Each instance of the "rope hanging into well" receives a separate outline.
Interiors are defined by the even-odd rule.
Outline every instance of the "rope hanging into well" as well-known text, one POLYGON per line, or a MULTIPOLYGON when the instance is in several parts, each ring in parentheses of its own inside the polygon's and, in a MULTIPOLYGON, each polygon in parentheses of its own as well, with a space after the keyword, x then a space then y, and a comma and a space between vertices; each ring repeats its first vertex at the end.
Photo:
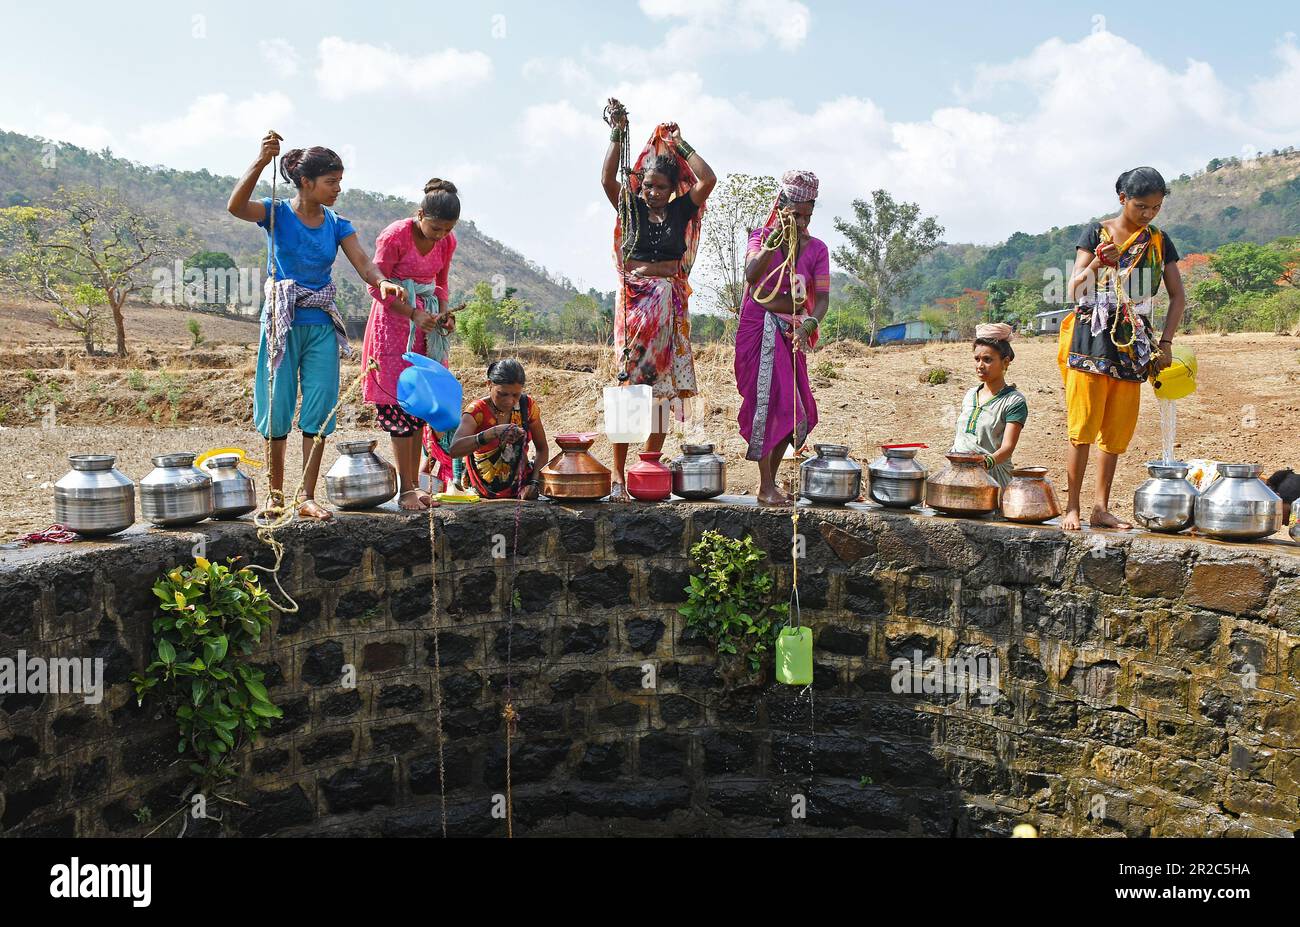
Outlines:
POLYGON ((439 601, 437 578, 437 543, 436 522, 434 507, 430 506, 428 510, 429 518, 429 536, 431 555, 431 621, 433 629, 434 653, 434 673, 433 690, 436 718, 435 727, 438 761, 441 832, 444 840, 447 836, 447 818, 444 747, 442 684, 441 677, 439 601))
MULTIPOLYGON (((758 303, 765 306, 771 303, 781 291, 783 281, 788 281, 792 303, 790 348, 792 380, 792 425, 791 442, 797 458, 798 448, 793 447, 798 432, 799 396, 797 380, 797 357, 799 353, 794 335, 794 319, 799 316, 807 302, 807 287, 797 271, 799 233, 795 217, 787 211, 778 213, 778 224, 761 244, 761 254, 767 254, 784 248, 784 257, 751 290, 750 296, 758 303)), ((792 610, 792 627, 802 627, 798 588, 798 525, 800 516, 797 487, 792 508, 792 540, 791 544, 792 574, 791 602, 792 610)), ((773 465, 779 467, 779 460, 773 465)))
POLYGON ((265 458, 268 462, 267 475, 268 480, 267 511, 272 512, 285 509, 283 491, 274 489, 270 465, 273 440, 271 421, 273 417, 276 375, 274 360, 274 347, 276 343, 276 325, 275 296, 277 273, 275 226, 278 201, 277 196, 278 178, 277 157, 273 157, 271 163, 271 200, 268 224, 269 232, 268 237, 270 306, 264 305, 268 321, 267 350, 268 392, 268 433, 265 439, 265 458))
MULTIPOLYGON (((505 723, 506 791, 506 810, 507 838, 511 839, 513 835, 512 742, 520 715, 514 705, 512 656, 515 593, 512 576, 508 586, 510 593, 507 620, 507 642, 506 675, 502 716, 505 723)), ((518 547, 521 523, 524 466, 520 465, 516 472, 515 484, 512 489, 516 499, 512 563, 518 563, 518 547)), ((527 448, 527 436, 524 437, 520 453, 526 462, 527 448)), ((521 414, 521 425, 527 431, 527 425, 521 414)))

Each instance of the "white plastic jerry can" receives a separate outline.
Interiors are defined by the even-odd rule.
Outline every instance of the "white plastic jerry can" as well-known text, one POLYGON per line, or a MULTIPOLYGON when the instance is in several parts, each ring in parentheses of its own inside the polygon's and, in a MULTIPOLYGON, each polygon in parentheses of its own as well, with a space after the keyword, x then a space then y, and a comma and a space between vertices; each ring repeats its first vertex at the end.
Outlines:
POLYGON ((653 418, 653 401, 652 388, 648 385, 635 385, 623 387, 605 387, 603 393, 605 432, 612 443, 642 443, 651 435, 653 418))

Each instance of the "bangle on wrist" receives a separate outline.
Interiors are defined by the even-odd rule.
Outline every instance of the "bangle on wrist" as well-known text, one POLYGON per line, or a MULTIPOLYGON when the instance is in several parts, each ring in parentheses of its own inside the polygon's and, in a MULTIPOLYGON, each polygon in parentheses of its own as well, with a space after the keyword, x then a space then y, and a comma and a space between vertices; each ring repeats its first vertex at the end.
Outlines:
POLYGON ((676 143, 676 147, 683 157, 688 159, 695 154, 695 149, 684 140, 679 138, 676 143))
POLYGON ((995 461, 992 455, 984 454, 984 463, 986 470, 991 470, 995 465, 995 461))

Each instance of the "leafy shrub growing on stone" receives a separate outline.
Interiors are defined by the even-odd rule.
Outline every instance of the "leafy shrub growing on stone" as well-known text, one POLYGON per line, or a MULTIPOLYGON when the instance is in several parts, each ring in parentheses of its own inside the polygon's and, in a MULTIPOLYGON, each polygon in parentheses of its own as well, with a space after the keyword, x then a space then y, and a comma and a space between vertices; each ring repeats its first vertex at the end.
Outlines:
POLYGON ((771 574, 759 566, 766 555, 755 546, 752 538, 732 539, 714 531, 706 531, 690 552, 699 570, 690 576, 686 604, 678 609, 690 628, 705 636, 721 656, 743 660, 751 673, 759 670, 766 655, 774 648, 777 635, 788 619, 788 603, 770 603, 773 582, 771 574))
POLYGON ((235 571, 197 556, 193 568, 175 567, 155 584, 152 591, 159 598, 161 614, 153 620, 155 658, 143 672, 131 675, 139 702, 152 692, 174 706, 180 734, 177 752, 190 755, 189 769, 197 778, 201 792, 235 776, 234 756, 242 745, 283 714, 270 700, 263 683, 264 674, 245 661, 270 625, 271 599, 248 568, 235 571))

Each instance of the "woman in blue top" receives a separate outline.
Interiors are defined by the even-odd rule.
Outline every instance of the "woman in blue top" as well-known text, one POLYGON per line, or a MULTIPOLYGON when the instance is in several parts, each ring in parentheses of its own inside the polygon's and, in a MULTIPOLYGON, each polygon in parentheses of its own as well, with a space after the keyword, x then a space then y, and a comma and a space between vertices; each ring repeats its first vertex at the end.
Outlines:
POLYGON ((303 499, 297 510, 300 516, 327 519, 332 515, 313 499, 321 460, 311 452, 316 434, 331 435, 336 423, 330 413, 339 397, 339 357, 352 354, 335 300, 336 290, 330 273, 340 247, 364 282, 404 303, 403 288, 386 280, 363 249, 351 223, 330 209, 340 194, 344 166, 336 153, 324 147, 290 150, 281 160, 280 173, 297 191, 292 200, 277 200, 271 239, 271 198, 250 199, 262 170, 279 154, 281 137, 273 131, 264 137, 258 158, 241 179, 227 203, 230 214, 265 228, 270 243, 267 280, 254 393, 254 422, 259 432, 270 441, 271 509, 283 502, 285 444, 301 389, 298 423, 303 435, 303 499), (275 368, 273 395, 269 395, 269 368, 275 368))

